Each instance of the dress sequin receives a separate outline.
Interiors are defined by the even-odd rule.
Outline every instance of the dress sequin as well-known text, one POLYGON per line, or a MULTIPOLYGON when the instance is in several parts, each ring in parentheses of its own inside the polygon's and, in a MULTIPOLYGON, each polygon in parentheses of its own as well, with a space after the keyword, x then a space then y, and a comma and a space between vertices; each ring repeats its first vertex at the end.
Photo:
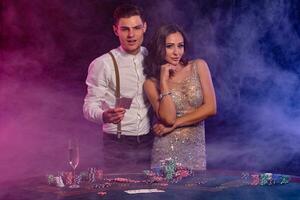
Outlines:
MULTIPOLYGON (((162 137, 155 137, 154 143, 152 151, 152 155, 151 166, 155 167, 159 166, 161 160, 172 158, 178 163, 182 164, 182 166, 188 167, 195 170, 205 170, 206 168, 205 136, 204 120, 198 123, 191 126, 183 127, 178 128, 166 135, 162 137)), ((186 113, 194 111, 198 107, 203 103, 203 96, 199 76, 197 72, 197 67, 195 61, 192 64, 192 70, 191 74, 180 83, 174 83, 170 84, 172 95, 173 100, 176 106, 176 114, 178 118, 186 113)))

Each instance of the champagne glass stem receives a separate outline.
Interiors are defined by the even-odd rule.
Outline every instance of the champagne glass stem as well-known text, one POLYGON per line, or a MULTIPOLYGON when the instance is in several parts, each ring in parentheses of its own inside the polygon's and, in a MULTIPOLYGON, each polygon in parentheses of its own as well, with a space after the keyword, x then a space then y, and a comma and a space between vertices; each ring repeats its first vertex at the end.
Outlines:
POLYGON ((73 168, 73 185, 76 185, 76 180, 75 177, 76 179, 75 172, 75 168, 73 168))

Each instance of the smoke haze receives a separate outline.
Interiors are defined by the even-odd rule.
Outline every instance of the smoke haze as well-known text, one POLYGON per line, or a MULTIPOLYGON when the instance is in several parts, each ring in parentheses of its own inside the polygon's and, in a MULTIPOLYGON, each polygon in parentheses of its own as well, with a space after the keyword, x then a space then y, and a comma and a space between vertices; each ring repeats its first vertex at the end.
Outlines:
MULTIPOLYGON (((264 171, 281 171, 299 175, 300 164, 300 89, 300 63, 299 14, 300 4, 296 1, 287 2, 282 0, 270 1, 186 1, 132 1, 143 7, 148 17, 148 30, 146 37, 146 43, 155 29, 161 24, 175 22, 185 28, 191 44, 190 57, 205 59, 209 64, 217 94, 218 106, 217 116, 207 120, 206 129, 208 167, 224 169, 252 169, 264 171)), ((67 146, 69 138, 76 137, 80 139, 81 158, 79 169, 95 166, 101 166, 101 148, 100 127, 84 119, 82 113, 82 103, 86 91, 85 80, 89 63, 98 56, 117 46, 118 42, 112 31, 112 21, 111 16, 114 9, 121 1, 65 1, 53 0, 13 1, 3 0, 1 8, 0 102, 0 181, 22 177, 47 174, 70 169, 67 160, 67 146)))

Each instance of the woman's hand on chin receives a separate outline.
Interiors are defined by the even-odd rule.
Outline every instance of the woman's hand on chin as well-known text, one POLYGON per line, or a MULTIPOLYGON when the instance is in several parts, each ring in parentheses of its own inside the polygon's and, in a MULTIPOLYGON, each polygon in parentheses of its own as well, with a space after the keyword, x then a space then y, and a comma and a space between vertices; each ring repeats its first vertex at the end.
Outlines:
POLYGON ((163 65, 161 65, 160 78, 161 81, 167 81, 172 75, 173 72, 174 74, 175 70, 176 67, 170 64, 171 63, 167 63, 163 65))

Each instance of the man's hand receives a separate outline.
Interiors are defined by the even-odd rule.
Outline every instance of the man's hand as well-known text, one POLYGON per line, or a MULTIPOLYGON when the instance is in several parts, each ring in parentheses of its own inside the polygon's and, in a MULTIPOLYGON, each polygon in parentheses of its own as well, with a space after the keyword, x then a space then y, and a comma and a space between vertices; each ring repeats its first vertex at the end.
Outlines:
POLYGON ((109 109, 104 112, 103 113, 103 122, 106 123, 111 123, 118 124, 122 119, 123 121, 124 115, 126 111, 124 108, 113 108, 109 109))

